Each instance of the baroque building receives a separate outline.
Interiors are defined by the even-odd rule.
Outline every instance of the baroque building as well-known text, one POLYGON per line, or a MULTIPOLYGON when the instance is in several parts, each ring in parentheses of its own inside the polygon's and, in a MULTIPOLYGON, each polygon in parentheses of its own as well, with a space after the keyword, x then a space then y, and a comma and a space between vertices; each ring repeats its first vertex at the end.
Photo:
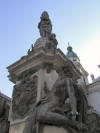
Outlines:
POLYGON ((98 77, 92 81, 93 82, 87 85, 88 93, 88 101, 91 106, 98 112, 99 115, 100 113, 100 76, 98 77))
POLYGON ((88 101, 89 103, 94 109, 96 111, 100 114, 100 76, 95 79, 93 74, 92 76, 91 74, 92 82, 93 83, 89 83, 88 79, 88 75, 89 75, 87 71, 85 70, 81 64, 80 60, 76 53, 73 51, 71 46, 68 46, 67 51, 67 55, 66 53, 67 58, 69 58, 81 73, 82 75, 80 79, 78 80, 79 84, 84 85, 86 85, 86 89, 88 101))
MULTIPOLYGON (((88 73, 81 64, 80 60, 76 53, 73 51, 71 46, 69 46, 68 45, 66 57, 73 62, 73 63, 76 67, 81 73, 82 75, 80 79, 78 81, 79 84, 83 85, 83 86, 88 84, 88 73)), ((67 44, 69 45, 69 43, 67 44)))

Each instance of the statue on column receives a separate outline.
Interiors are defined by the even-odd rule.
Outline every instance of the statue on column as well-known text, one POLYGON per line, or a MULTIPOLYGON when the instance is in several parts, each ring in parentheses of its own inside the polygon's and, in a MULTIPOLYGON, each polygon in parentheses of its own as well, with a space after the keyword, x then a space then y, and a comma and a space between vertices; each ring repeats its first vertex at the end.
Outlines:
POLYGON ((41 20, 38 25, 38 26, 40 33, 40 34, 42 38, 46 37, 49 38, 51 34, 52 30, 52 26, 51 21, 49 18, 49 16, 47 12, 45 11, 44 11, 41 16, 41 18, 40 16, 41 20))
POLYGON ((40 19, 41 19, 38 25, 38 30, 39 28, 41 38, 37 41, 42 40, 42 41, 45 40, 46 42, 46 48, 49 49, 56 50, 57 46, 58 43, 56 39, 56 35, 53 33, 52 32, 52 24, 48 14, 46 11, 44 11, 41 16, 40 19))

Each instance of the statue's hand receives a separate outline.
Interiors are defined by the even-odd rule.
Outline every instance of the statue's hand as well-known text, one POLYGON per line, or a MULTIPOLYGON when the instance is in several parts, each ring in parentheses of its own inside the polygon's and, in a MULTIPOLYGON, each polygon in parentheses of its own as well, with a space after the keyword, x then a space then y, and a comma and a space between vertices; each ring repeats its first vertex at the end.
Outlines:
POLYGON ((76 116, 78 115, 78 112, 72 112, 71 110, 72 120, 76 120, 76 116))

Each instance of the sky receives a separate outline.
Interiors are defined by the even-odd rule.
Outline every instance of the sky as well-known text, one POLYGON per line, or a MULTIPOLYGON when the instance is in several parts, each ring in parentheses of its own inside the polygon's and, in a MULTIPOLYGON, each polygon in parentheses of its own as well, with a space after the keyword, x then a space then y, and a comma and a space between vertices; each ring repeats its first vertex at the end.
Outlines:
POLYGON ((82 65, 89 72, 90 76, 93 73, 97 78, 100 74, 100 69, 96 66, 100 64, 100 0, 0 0, 0 91, 10 97, 12 96, 13 85, 14 85, 7 77, 9 73, 8 72, 6 68, 8 66, 18 60, 23 56, 27 54, 27 50, 30 48, 31 44, 34 44, 36 40, 40 37, 38 28, 37 27, 38 23, 40 20, 41 13, 44 11, 48 11, 53 26, 53 30, 52 32, 56 34, 56 37, 58 41, 58 48, 59 48, 66 54, 67 50, 68 42, 70 42, 70 44, 79 57, 82 65))

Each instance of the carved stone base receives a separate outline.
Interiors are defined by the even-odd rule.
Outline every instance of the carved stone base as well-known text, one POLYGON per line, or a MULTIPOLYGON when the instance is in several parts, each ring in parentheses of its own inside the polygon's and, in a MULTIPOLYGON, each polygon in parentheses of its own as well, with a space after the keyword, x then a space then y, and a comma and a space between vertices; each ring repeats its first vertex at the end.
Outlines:
POLYGON ((68 131, 67 131, 63 128, 62 127, 50 126, 45 126, 43 130, 43 133, 68 133, 68 131))

